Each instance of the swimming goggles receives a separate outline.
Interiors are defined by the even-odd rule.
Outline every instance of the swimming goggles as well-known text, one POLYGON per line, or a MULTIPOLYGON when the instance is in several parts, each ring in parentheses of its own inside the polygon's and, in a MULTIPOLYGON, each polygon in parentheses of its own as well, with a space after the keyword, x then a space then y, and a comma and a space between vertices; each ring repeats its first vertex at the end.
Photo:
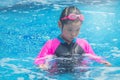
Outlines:
POLYGON ((78 14, 69 14, 69 15, 62 18, 60 19, 62 20, 66 20, 67 19, 72 20, 76 20, 78 17, 80 21, 83 21, 84 20, 84 16, 82 14, 76 15, 78 14))

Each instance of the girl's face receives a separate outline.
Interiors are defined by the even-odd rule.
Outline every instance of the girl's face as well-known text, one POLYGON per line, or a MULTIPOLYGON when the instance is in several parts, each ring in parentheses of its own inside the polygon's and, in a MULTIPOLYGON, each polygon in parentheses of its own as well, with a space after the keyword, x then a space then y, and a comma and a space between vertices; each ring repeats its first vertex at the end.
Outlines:
POLYGON ((80 30, 81 24, 81 22, 79 20, 78 22, 66 24, 63 26, 62 33, 61 35, 66 42, 71 43, 71 42, 73 39, 74 38, 78 36, 80 30))

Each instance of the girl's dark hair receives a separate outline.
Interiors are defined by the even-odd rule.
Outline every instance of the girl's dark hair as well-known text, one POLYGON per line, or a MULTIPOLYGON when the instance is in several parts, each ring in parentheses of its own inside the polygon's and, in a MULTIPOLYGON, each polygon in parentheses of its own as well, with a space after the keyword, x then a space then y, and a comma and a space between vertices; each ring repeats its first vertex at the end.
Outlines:
MULTIPOLYGON (((60 21, 61 21, 63 27, 64 24, 66 24, 70 22, 71 23, 71 22, 75 22, 68 19, 65 20, 61 20, 61 18, 65 17, 65 16, 68 16, 69 14, 74 13, 74 14, 81 14, 80 10, 77 7, 73 6, 66 7, 62 12, 60 17, 60 21)), ((77 20, 78 22, 79 20, 77 20)), ((76 20, 75 20, 76 21, 76 20)))

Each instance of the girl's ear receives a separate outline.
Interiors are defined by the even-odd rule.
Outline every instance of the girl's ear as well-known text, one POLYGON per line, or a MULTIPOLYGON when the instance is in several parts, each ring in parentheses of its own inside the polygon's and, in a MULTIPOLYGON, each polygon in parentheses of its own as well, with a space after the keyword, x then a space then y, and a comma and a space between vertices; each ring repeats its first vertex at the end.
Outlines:
POLYGON ((58 21, 58 24, 59 28, 62 28, 62 24, 61 21, 58 21))

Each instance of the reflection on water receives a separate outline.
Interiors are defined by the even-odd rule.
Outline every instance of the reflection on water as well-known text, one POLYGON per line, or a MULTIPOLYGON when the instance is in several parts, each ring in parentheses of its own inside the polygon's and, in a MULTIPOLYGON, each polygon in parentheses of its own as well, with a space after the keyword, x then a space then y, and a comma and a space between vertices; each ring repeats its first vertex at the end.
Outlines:
MULTIPOLYGON (((120 27, 119 29, 120 23, 120 18, 119 20, 120 14, 119 15, 120 9, 120 5, 119 7, 120 1, 118 0, 68 0, 35 0, 1 0, 0 3, 0 57, 0 80, 72 80, 105 80, 118 80, 120 76, 120 58, 119 60, 120 54, 120 48, 119 46, 120 42, 119 37, 120 27), (85 15, 85 20, 79 36, 88 40, 92 46, 95 52, 99 55, 111 62, 113 66, 111 67, 105 67, 101 64, 96 63, 92 61, 89 67, 87 67, 88 71, 84 72, 78 72, 73 74, 71 73, 55 75, 49 73, 45 71, 41 70, 33 64, 34 60, 42 46, 47 40, 59 35, 59 30, 57 26, 57 22, 59 18, 59 15, 62 9, 66 6, 72 5, 73 4, 79 7, 84 15, 85 15)), ((84 68, 82 67, 77 67, 80 68, 84 68)))
MULTIPOLYGON (((25 79, 34 80, 40 79, 44 80, 42 79, 47 80, 62 80, 60 79, 68 80, 72 78, 74 80, 74 79, 77 80, 85 79, 94 80, 98 80, 100 79, 105 80, 109 79, 107 80, 111 80, 112 77, 112 80, 118 80, 120 75, 120 67, 91 67, 87 67, 87 69, 89 68, 89 70, 85 72, 77 72, 73 74, 69 73, 65 74, 61 74, 57 75, 59 74, 54 75, 44 71, 40 70, 30 62, 33 61, 33 58, 29 57, 25 59, 20 58, 22 59, 12 58, 2 58, 0 61, 1 61, 0 66, 1 66, 0 71, 1 69, 0 74, 1 74, 0 79, 4 79, 6 80, 10 79, 15 80, 13 79, 18 80, 27 80, 25 79)), ((78 67, 81 68, 82 70, 82 67, 78 67)))

